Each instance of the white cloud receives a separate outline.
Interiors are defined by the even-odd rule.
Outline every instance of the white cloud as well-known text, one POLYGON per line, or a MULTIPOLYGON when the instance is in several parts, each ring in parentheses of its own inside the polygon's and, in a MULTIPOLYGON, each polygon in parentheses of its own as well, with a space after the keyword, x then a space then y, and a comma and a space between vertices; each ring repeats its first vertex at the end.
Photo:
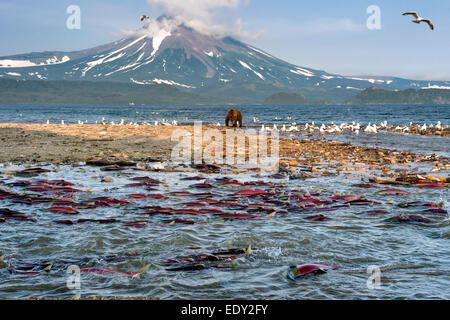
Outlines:
MULTIPOLYGON (((216 17, 222 9, 234 9, 238 7, 242 4, 247 5, 250 0, 147 0, 152 7, 162 9, 167 18, 156 20, 152 20, 142 29, 137 32, 139 35, 147 34, 151 37, 156 34, 160 33, 161 29, 170 32, 182 24, 195 30, 203 34, 217 37, 232 36, 238 38, 253 38, 251 34, 244 29, 246 25, 240 18, 235 21, 222 24, 217 23, 216 17)), ((136 34, 136 32, 126 32, 126 34, 136 34)))

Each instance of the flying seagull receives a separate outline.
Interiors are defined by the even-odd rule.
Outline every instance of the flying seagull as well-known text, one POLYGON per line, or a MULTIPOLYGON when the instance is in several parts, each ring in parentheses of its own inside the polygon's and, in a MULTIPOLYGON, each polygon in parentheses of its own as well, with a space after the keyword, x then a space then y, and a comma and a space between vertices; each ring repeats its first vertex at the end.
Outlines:
POLYGON ((419 16, 416 12, 407 12, 403 13, 404 16, 409 15, 411 15, 415 17, 417 19, 411 21, 418 24, 420 24, 422 22, 426 22, 432 30, 434 30, 434 26, 432 22, 428 19, 424 19, 419 16))
POLYGON ((148 19, 150 18, 146 15, 141 15, 143 16, 139 19, 142 21, 146 20, 144 19, 148 19))

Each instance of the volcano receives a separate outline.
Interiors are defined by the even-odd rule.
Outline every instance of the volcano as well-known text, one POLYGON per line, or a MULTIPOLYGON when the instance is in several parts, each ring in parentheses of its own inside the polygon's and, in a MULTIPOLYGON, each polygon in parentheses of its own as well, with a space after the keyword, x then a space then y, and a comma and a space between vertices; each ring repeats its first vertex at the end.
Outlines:
POLYGON ((145 27, 118 41, 86 50, 71 52, 42 52, 0 57, 0 77, 21 80, 83 80, 133 83, 143 85, 165 84, 179 89, 212 96, 231 97, 240 97, 257 100, 263 100, 273 93, 282 92, 302 92, 308 99, 329 98, 335 101, 344 100, 354 96, 362 90, 375 85, 390 90, 400 90, 410 88, 444 88, 449 86, 450 82, 438 81, 417 81, 391 77, 348 77, 296 65, 283 61, 264 51, 230 37, 220 38, 200 33, 182 24, 175 27, 168 27, 167 18, 163 17, 154 21, 159 26, 151 32, 145 27))

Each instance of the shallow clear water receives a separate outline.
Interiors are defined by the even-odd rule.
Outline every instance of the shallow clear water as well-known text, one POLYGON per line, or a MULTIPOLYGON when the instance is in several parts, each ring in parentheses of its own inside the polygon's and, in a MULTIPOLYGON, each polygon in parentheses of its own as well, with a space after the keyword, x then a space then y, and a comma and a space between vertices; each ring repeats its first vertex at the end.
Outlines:
MULTIPOLYGON (((1 250, 7 262, 13 259, 30 261, 102 256, 130 252, 139 253, 122 261, 100 262, 97 267, 109 266, 119 271, 136 271, 148 263, 152 264, 148 271, 134 278, 118 275, 81 274, 81 295, 152 297, 167 299, 365 299, 373 298, 396 299, 449 299, 450 267, 450 223, 447 214, 423 214, 424 207, 400 208, 396 204, 409 201, 444 202, 444 208, 449 209, 448 188, 421 190, 409 187, 400 188, 415 194, 399 196, 381 195, 375 193, 381 189, 361 189, 351 185, 360 182, 360 177, 337 176, 302 180, 278 180, 267 177, 256 178, 246 173, 234 175, 225 169, 222 173, 206 175, 212 181, 218 177, 229 176, 243 182, 261 180, 274 182, 276 188, 286 191, 298 188, 314 193, 316 187, 325 189, 317 197, 327 200, 333 192, 345 192, 358 195, 364 193, 369 200, 383 203, 375 206, 353 206, 329 212, 288 213, 251 220, 224 220, 212 214, 180 217, 194 219, 195 225, 168 225, 163 222, 168 216, 141 216, 142 206, 154 206, 182 208, 181 203, 197 200, 191 197, 171 197, 165 200, 137 199, 135 203, 126 206, 80 210, 80 214, 76 217, 39 210, 49 208, 49 204, 23 205, 0 199, 0 208, 6 207, 29 214, 37 218, 37 223, 10 220, 0 224, 1 250), (228 241, 232 247, 253 247, 253 254, 237 260, 234 268, 175 272, 166 270, 162 260, 192 253, 200 253, 207 250, 191 250, 190 246, 224 246, 228 241), (290 264, 322 263, 341 267, 322 275, 311 275, 295 281, 287 279, 283 273, 290 264), (121 223, 105 224, 90 223, 75 225, 62 225, 51 222, 55 220, 86 218, 101 219, 114 217, 121 223), (418 213, 431 219, 431 223, 398 223, 385 220, 401 213, 418 213), (381 267, 381 289, 375 290, 367 288, 367 268, 372 265, 381 267), (143 228, 126 227, 123 222, 148 218, 149 224, 143 228), (304 217, 321 213, 332 219, 325 221, 307 221, 304 217), (388 214, 368 215, 367 210, 387 208, 388 214), (391 199, 394 204, 386 204, 391 199)), ((211 190, 190 188, 196 181, 181 181, 180 177, 198 175, 196 171, 185 173, 144 172, 129 170, 118 173, 106 173, 90 167, 49 167, 53 172, 37 178, 68 180, 77 184, 75 188, 85 190, 92 187, 92 193, 77 193, 78 201, 100 196, 112 196, 118 199, 130 199, 129 193, 166 193, 174 191, 212 192, 224 199, 242 188, 219 186, 211 190), (157 187, 158 191, 147 192, 143 187, 127 188, 125 184, 133 182, 130 178, 145 175, 168 184, 157 187), (114 183, 102 183, 99 176, 114 177, 114 183)), ((67 273, 63 270, 37 275, 10 274, 6 269, 0 269, 0 298, 70 298, 77 292, 66 288, 67 273)), ((2 183, 28 179, 2 176, 2 183)), ((22 192, 23 188, 12 187, 8 191, 22 192)), ((0 170, 16 170, 20 167, 8 166, 0 170)), ((422 164, 421 170, 431 168, 431 164, 422 164)), ((250 202, 259 201, 251 197, 250 202)))

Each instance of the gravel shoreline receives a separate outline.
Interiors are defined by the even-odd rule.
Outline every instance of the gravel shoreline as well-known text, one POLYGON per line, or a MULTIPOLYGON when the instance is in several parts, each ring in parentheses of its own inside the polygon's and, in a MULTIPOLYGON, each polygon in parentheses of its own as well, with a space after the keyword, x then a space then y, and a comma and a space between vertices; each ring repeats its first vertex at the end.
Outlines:
MULTIPOLYGON (((66 124, 28 124, 4 123, 0 126, 0 162, 7 163, 28 164, 49 163, 58 164, 84 162, 102 160, 111 161, 124 160, 120 155, 126 155, 125 160, 137 162, 151 159, 163 161, 170 159, 172 149, 178 142, 171 141, 171 135, 175 130, 182 129, 193 133, 194 126, 147 126, 90 124, 86 125, 66 124)), ((401 151, 352 145, 348 143, 319 141, 306 139, 302 140, 280 138, 280 158, 292 158, 312 167, 319 165, 321 161, 339 161, 343 164, 354 163, 361 163, 375 165, 386 165, 403 164, 415 161, 435 161, 437 166, 440 162, 448 162, 448 159, 441 158, 436 155, 421 156, 405 151, 401 151)), ((218 127, 204 126, 203 130, 214 128, 220 130, 225 134, 225 127, 218 127)))

